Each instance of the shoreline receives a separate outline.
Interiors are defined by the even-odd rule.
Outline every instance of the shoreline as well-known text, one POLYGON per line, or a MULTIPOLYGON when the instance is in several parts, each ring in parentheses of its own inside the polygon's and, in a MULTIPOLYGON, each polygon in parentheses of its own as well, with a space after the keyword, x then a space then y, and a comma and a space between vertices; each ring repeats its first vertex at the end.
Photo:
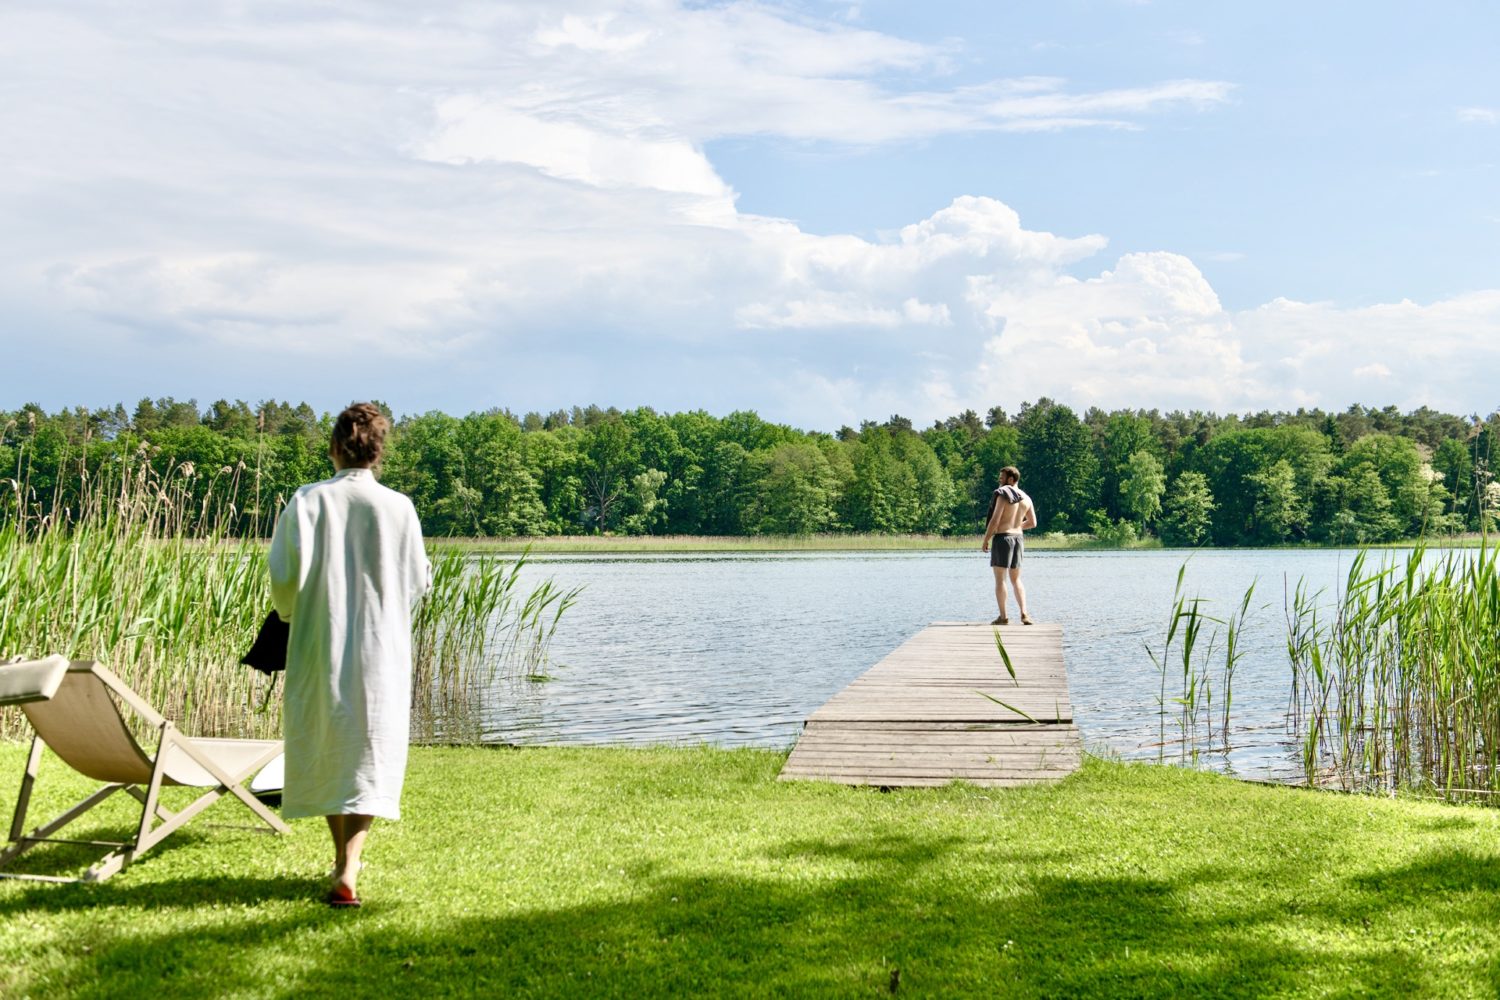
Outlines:
MULTIPOLYGON (((486 553, 521 553, 529 549, 533 555, 563 554, 762 552, 958 551, 979 550, 978 536, 823 534, 804 536, 640 536, 600 535, 550 536, 507 538, 427 538, 428 543, 443 546, 455 546, 486 553)), ((1087 536, 1070 536, 1064 539, 1028 539, 1028 544, 1037 549, 1078 549, 1107 547, 1087 536)))
MULTIPOLYGON (((668 554, 730 552, 866 552, 979 551, 978 536, 896 535, 854 535, 824 534, 804 536, 662 536, 574 535, 503 538, 468 537, 458 538, 427 537, 427 543, 440 547, 459 547, 476 553, 549 555, 668 554)), ((1090 535, 1037 534, 1026 536, 1027 548, 1034 551, 1175 551, 1185 553, 1202 551, 1301 550, 1412 550, 1424 545, 1433 550, 1481 548, 1489 539, 1477 534, 1438 539, 1411 539, 1375 544, 1339 544, 1305 543, 1275 546, 1173 547, 1151 539, 1123 546, 1098 540, 1090 535)))

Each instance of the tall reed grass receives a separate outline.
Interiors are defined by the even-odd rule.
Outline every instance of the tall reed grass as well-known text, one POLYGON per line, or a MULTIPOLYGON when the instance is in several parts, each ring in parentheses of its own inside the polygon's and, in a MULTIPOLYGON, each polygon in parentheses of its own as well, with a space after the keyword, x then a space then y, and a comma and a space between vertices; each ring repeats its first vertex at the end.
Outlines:
POLYGON ((579 590, 562 590, 547 579, 526 593, 519 584, 526 554, 507 564, 497 557, 468 556, 454 547, 428 553, 433 560, 434 586, 417 610, 414 622, 413 737, 426 742, 482 742, 486 712, 505 687, 540 671, 546 660, 548 646, 563 615, 577 598, 579 590))
POLYGON ((1175 746, 1181 762, 1196 762, 1201 753, 1228 753, 1231 748, 1231 719, 1235 671, 1244 653, 1240 640, 1250 612, 1256 585, 1253 581, 1226 619, 1208 613, 1205 598, 1185 595, 1184 586, 1188 563, 1184 562, 1178 571, 1165 636, 1159 650, 1146 643, 1146 651, 1159 674, 1157 759, 1164 761, 1168 747, 1175 746), (1168 739, 1169 721, 1177 729, 1177 737, 1168 739), (1215 692, 1219 699, 1216 711, 1215 692))
POLYGON ((1307 781, 1363 790, 1426 789, 1454 798, 1500 793, 1500 566, 1495 549, 1488 544, 1472 552, 1450 552, 1431 560, 1421 547, 1400 563, 1370 566, 1363 552, 1352 562, 1344 586, 1329 608, 1300 584, 1288 599, 1287 648, 1293 679, 1292 716, 1307 781))
MULTIPOLYGON (((79 465, 70 505, 31 487, 23 460, 14 478, 0 479, 0 656, 60 654, 103 662, 188 732, 208 736, 271 736, 280 732, 280 702, 264 676, 238 663, 271 605, 264 544, 230 534, 242 507, 259 502, 255 477, 241 469, 219 469, 205 491, 190 463, 158 472, 143 449, 95 471, 79 465)), ((524 594, 519 580, 525 560, 467 559, 455 551, 433 552, 434 584, 414 618, 413 736, 420 739, 470 740, 477 738, 485 701, 499 690, 495 682, 506 674, 536 670, 565 611, 577 596, 546 582, 524 594)), ((19 738, 27 732, 23 715, 17 710, 0 711, 0 738, 19 738)))

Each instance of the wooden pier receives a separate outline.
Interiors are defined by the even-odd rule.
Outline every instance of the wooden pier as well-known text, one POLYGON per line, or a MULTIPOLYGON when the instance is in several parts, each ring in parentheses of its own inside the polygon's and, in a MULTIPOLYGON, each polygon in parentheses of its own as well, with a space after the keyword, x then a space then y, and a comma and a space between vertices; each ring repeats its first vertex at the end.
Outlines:
POLYGON ((803 732, 779 776, 783 780, 817 780, 884 787, 941 785, 958 779, 983 786, 1004 786, 1061 779, 1079 767, 1083 749, 1072 715, 1059 625, 1001 626, 998 630, 1016 676, 1012 679, 996 646, 993 625, 938 622, 922 630, 830 699, 805 720, 803 732))

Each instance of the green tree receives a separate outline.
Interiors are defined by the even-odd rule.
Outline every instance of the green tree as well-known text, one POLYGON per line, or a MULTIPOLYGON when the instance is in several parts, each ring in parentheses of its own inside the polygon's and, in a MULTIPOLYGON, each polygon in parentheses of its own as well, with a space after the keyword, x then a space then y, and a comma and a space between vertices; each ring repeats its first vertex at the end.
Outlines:
MULTIPOLYGON (((437 536, 468 536, 482 534, 481 513, 482 493, 469 482, 469 456, 461 439, 460 420, 437 411, 404 420, 390 437, 382 475, 384 482, 412 499, 426 534, 437 536)), ((303 440, 299 435, 284 435, 278 440, 290 442, 303 440)))
POLYGON ((535 535, 546 530, 547 518, 538 483, 528 460, 520 426, 510 414, 493 410, 486 413, 475 413, 464 417, 457 428, 458 444, 464 455, 463 486, 477 492, 477 497, 465 498, 475 520, 475 534, 498 536, 535 535))
POLYGON ((648 533, 695 531, 695 524, 683 524, 683 519, 673 517, 672 511, 682 506, 689 520, 696 520, 699 514, 696 494, 700 484, 702 469, 697 452, 687 447, 680 438, 672 421, 646 406, 625 412, 622 419, 631 427, 632 437, 639 449, 639 464, 646 469, 654 469, 664 473, 665 478, 658 490, 657 504, 648 533))
POLYGON ((1391 541, 1401 536, 1401 522, 1393 512, 1389 493, 1373 466, 1368 463, 1355 463, 1344 471, 1326 477, 1319 485, 1314 505, 1317 516, 1315 535, 1325 541, 1341 544, 1364 544, 1391 541))
POLYGON ((245 439, 253 438, 257 431, 256 416, 245 401, 239 400, 232 404, 221 398, 213 403, 203 418, 203 423, 218 434, 245 439))
POLYGON ((703 527, 708 533, 718 535, 738 535, 745 532, 744 513, 755 486, 749 455, 741 445, 734 441, 720 441, 715 443, 705 462, 701 494, 703 510, 703 527))
POLYGON ((1245 478, 1253 503, 1250 522, 1249 539, 1258 544, 1278 544, 1288 541, 1307 527, 1306 506, 1298 492, 1295 472, 1288 460, 1280 459, 1270 466, 1245 478))
POLYGON ((176 401, 171 396, 153 401, 144 397, 138 402, 132 420, 132 429, 139 434, 170 427, 185 428, 197 425, 200 421, 196 400, 176 401))
POLYGON ((870 533, 894 533, 911 508, 915 507, 915 479, 892 457, 888 431, 870 424, 851 442, 853 477, 845 494, 842 520, 855 531, 870 533))
POLYGON ((836 524, 837 480, 833 469, 824 453, 815 444, 787 442, 757 456, 756 464, 758 468, 753 497, 746 512, 746 524, 753 533, 802 535, 831 530, 836 524))
POLYGON ((1006 466, 1020 466, 1021 446, 1019 432, 1007 424, 996 424, 976 441, 974 452, 974 470, 966 484, 969 517, 955 523, 956 527, 964 523, 971 532, 982 531, 993 490, 998 486, 999 471, 1006 466))
POLYGON ((1161 530, 1163 538, 1169 545, 1200 546, 1209 539, 1213 512, 1216 507, 1205 476, 1200 472, 1189 471, 1179 474, 1165 498, 1161 530))
POLYGON ((948 530, 955 492, 952 481, 936 454, 923 438, 908 430, 891 433, 892 456, 909 474, 912 480, 913 500, 909 515, 898 523, 897 531, 939 534, 948 530))
POLYGON ((1089 431, 1070 408, 1045 398, 1032 405, 1023 407, 1017 421, 1022 457, 1023 486, 1033 498, 1037 508, 1039 521, 1051 530, 1069 530, 1089 525, 1089 512, 1098 506, 1098 463, 1089 431))
POLYGON ((705 522, 704 492, 707 487, 706 476, 710 456, 719 440, 719 421, 704 411, 698 410, 669 415, 666 419, 672 428, 679 445, 678 457, 671 473, 668 491, 669 504, 667 530, 675 534, 697 534, 709 532, 705 522))
POLYGON ((1162 509, 1162 499, 1166 485, 1165 474, 1161 463, 1152 452, 1143 449, 1131 455, 1121 476, 1118 489, 1121 495, 1124 513, 1144 530, 1155 522, 1162 509))
POLYGON ((552 534, 574 533, 584 526, 584 515, 587 505, 583 498, 584 490, 580 472, 581 458, 576 447, 583 431, 561 421, 554 429, 527 433, 523 440, 527 465, 537 482, 538 492, 545 514, 543 533, 552 534))
POLYGON ((1457 438, 1446 438, 1438 445, 1431 461, 1432 468, 1439 474, 1450 499, 1449 512, 1461 512, 1467 508, 1472 482, 1472 462, 1463 441, 1457 438))
POLYGON ((1130 508, 1124 485, 1133 472, 1135 456, 1143 452, 1157 461, 1157 469, 1161 468, 1162 448, 1147 417, 1124 411, 1111 414, 1105 423, 1100 437, 1098 450, 1101 490, 1101 496, 1107 516, 1112 519, 1128 517, 1144 523, 1130 508))
POLYGON ((1370 469, 1381 483, 1390 502, 1389 512, 1395 523, 1395 537, 1419 534, 1433 513, 1432 482, 1424 470, 1424 465, 1415 443, 1410 440, 1387 433, 1376 432, 1359 439, 1347 448, 1335 467, 1336 473, 1351 481, 1365 482, 1365 477, 1355 475, 1360 468, 1370 469))
POLYGON ((1191 468, 1204 474, 1215 502, 1213 541, 1219 545, 1262 544, 1303 538, 1308 522, 1307 502, 1319 480, 1327 473, 1331 459, 1326 438, 1315 429, 1282 426, 1224 431, 1193 451, 1191 468), (1282 461, 1292 473, 1291 490, 1281 490, 1280 474, 1268 476, 1271 470, 1282 461), (1258 509, 1262 501, 1276 506, 1270 513, 1258 509))
POLYGON ((597 531, 603 532, 613 528, 621 513, 619 506, 638 470, 639 448, 633 438, 629 425, 617 416, 595 420, 585 431, 581 444, 581 479, 588 504, 587 517, 597 531))
POLYGON ((667 478, 666 473, 656 469, 647 469, 631 478, 629 490, 625 499, 624 512, 620 520, 622 530, 631 535, 651 534, 666 523, 667 502, 660 498, 659 493, 667 478))

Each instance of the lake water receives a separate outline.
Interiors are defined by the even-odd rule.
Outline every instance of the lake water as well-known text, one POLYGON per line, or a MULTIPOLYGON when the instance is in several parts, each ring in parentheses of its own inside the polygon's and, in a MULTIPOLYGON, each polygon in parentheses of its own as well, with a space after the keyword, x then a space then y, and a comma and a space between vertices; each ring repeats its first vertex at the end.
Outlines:
MULTIPOLYGON (((973 552, 814 553, 540 557, 527 564, 523 579, 529 584, 551 576, 560 586, 585 588, 557 631, 546 683, 515 682, 487 715, 488 740, 538 744, 693 744, 790 748, 809 713, 921 628, 934 621, 988 621, 995 615, 991 571, 977 547, 973 552)), ((1187 561, 1185 592, 1205 598, 1208 613, 1227 617, 1253 582, 1257 587, 1233 689, 1233 752, 1211 764, 1240 774, 1289 776, 1299 771, 1284 728, 1291 679, 1285 656, 1285 592, 1301 578, 1332 592, 1347 573, 1354 551, 1221 550, 1213 551, 1029 552, 1024 577, 1033 618, 1062 623, 1074 717, 1088 747, 1134 758, 1158 756, 1160 677, 1144 646, 1162 644, 1179 568, 1187 561)), ((1180 734, 1169 722, 1168 740, 1180 734)))

